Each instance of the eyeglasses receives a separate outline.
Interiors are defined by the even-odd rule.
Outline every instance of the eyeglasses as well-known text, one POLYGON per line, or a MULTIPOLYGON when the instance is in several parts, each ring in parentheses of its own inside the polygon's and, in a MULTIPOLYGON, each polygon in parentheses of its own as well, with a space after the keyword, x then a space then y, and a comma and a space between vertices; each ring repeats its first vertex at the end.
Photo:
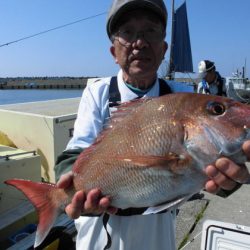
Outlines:
POLYGON ((138 32, 130 29, 120 30, 115 34, 114 39, 116 39, 120 42, 119 43, 125 46, 129 46, 134 42, 140 37, 141 37, 147 41, 149 43, 154 43, 162 41, 164 38, 165 34, 162 30, 158 29, 151 28, 146 30, 138 32))

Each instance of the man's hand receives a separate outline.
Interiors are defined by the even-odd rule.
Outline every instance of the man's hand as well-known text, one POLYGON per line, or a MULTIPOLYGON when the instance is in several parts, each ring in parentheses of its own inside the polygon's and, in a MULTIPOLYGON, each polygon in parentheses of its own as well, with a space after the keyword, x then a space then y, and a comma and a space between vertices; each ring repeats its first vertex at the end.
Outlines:
MULTIPOLYGON (((100 190, 98 189, 94 189, 90 191, 89 191, 87 195, 82 191, 79 191, 75 193, 72 199, 71 203, 66 206, 65 211, 69 217, 73 219, 77 219, 80 215, 89 214, 98 215, 104 212, 111 213, 109 214, 114 214, 118 211, 117 210, 116 208, 110 206, 110 199, 107 197, 103 197, 100 190)), ((73 178, 73 174, 74 173, 70 172, 61 176, 61 177, 57 184, 58 187, 63 189, 68 188, 72 185, 73 178)))
MULTIPOLYGON (((210 179, 206 184, 205 187, 206 191, 210 192, 211 193, 216 193, 218 192, 220 188, 227 190, 232 190, 237 184, 237 182, 242 184, 248 182, 250 178, 250 175, 248 170, 246 166, 244 165, 239 166, 230 160, 226 158, 219 158, 215 163, 215 165, 211 165, 207 166, 205 171, 207 175, 210 179)), ((250 158, 250 141, 246 141, 243 145, 242 148, 246 155, 249 160, 250 158)))

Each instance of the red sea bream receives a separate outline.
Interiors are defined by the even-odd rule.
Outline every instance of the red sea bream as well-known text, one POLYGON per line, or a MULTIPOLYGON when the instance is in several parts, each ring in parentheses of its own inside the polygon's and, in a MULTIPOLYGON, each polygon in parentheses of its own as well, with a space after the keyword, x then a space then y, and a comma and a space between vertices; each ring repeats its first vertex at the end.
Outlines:
POLYGON ((5 182, 14 186, 22 191, 31 201, 38 211, 40 222, 38 227, 35 246, 39 245, 45 238, 59 213, 68 204, 74 193, 78 190, 83 190, 87 193, 91 188, 101 188, 103 195, 111 196, 112 206, 124 209, 131 207, 151 207, 163 204, 175 204, 197 192, 204 187, 207 177, 204 173, 204 167, 222 156, 228 157, 239 163, 244 163, 246 159, 241 149, 242 143, 250 137, 250 106, 219 96, 184 93, 166 95, 161 97, 134 101, 121 105, 111 118, 107 126, 92 146, 81 153, 73 168, 74 177, 72 189, 68 190, 58 189, 55 184, 39 183, 23 180, 9 180, 5 182))

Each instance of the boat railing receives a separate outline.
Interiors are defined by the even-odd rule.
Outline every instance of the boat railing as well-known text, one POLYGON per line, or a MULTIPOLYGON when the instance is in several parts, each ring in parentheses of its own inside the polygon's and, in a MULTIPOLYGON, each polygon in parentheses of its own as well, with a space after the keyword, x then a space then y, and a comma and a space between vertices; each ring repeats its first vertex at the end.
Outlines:
POLYGON ((24 152, 12 154, 8 154, 1 156, 0 157, 0 161, 2 159, 9 160, 11 160, 9 159, 16 156, 25 155, 31 155, 29 154, 36 155, 37 154, 36 151, 26 151, 28 152, 24 152))

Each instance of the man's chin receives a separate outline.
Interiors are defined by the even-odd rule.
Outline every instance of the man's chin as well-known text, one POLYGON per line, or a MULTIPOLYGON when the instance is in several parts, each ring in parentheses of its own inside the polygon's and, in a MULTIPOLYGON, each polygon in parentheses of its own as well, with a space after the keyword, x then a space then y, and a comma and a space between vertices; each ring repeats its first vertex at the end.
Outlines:
POLYGON ((130 67, 131 71, 140 73, 144 73, 153 72, 152 68, 153 69, 156 67, 151 63, 143 61, 134 61, 134 63, 130 65, 130 67))

